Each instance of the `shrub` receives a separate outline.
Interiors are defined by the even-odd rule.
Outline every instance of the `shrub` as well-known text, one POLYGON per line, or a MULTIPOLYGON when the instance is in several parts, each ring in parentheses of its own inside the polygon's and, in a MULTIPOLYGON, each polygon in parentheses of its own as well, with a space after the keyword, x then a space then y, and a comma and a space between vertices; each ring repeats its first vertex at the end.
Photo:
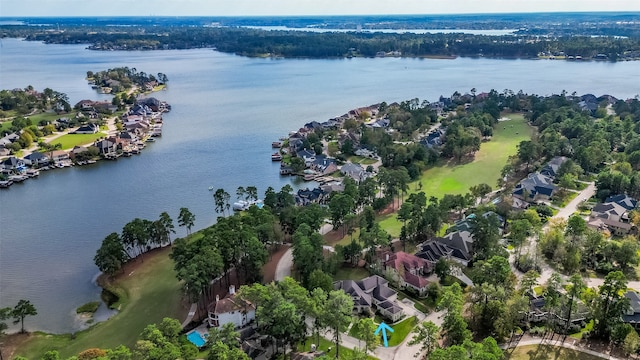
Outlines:
POLYGON ((101 358, 106 356, 106 351, 102 349, 98 348, 91 348, 81 352, 78 356, 78 360, 90 360, 98 358, 101 358))
POLYGON ((96 301, 94 302, 90 302, 85 304, 81 306, 76 309, 76 313, 80 314, 81 313, 91 313, 91 314, 95 313, 100 305, 100 301, 96 301))

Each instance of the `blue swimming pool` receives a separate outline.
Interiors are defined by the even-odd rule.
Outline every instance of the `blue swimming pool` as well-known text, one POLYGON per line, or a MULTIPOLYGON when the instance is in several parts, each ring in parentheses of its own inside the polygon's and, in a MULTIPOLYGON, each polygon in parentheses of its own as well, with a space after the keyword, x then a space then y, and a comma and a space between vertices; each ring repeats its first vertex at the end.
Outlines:
POLYGON ((199 348, 205 345, 206 339, 201 336, 197 331, 194 331, 187 334, 187 339, 199 348))

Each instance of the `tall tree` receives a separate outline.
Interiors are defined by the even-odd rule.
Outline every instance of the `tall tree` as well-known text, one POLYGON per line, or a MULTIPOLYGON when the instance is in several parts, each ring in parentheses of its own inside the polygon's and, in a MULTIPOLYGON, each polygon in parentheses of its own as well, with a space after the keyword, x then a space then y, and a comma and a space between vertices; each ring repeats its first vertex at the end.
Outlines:
POLYGON ((109 235, 104 239, 100 248, 98 249, 94 258, 94 262, 99 269, 99 270, 108 275, 112 275, 119 271, 129 258, 129 256, 124 247, 123 243, 118 234, 114 232, 109 235))
POLYGON ((358 339, 364 341, 364 350, 367 355, 370 351, 374 351, 379 344, 380 340, 379 336, 374 334, 377 328, 377 324, 370 318, 363 318, 358 320, 354 325, 358 339))
POLYGON ((323 321, 333 332, 336 349, 336 358, 340 358, 339 351, 341 333, 347 330, 347 328, 351 322, 353 307, 353 299, 342 290, 333 290, 329 294, 323 316, 323 321))
POLYGON ((195 219, 195 215, 190 212, 188 208, 184 207, 180 207, 180 212, 178 218, 178 224, 180 227, 184 226, 187 230, 187 235, 191 234, 191 229, 194 225, 195 219))
POLYGON ((425 352, 425 358, 428 358, 431 353, 438 347, 438 342, 440 329, 436 324, 431 321, 424 321, 420 325, 413 329, 413 336, 408 345, 421 345, 420 351, 414 355, 417 357, 423 352, 425 352))
POLYGON ((586 284, 579 273, 572 275, 569 279, 569 286, 567 290, 567 315, 564 329, 566 334, 571 323, 571 317, 576 298, 580 298, 581 295, 586 288, 586 284))
POLYGON ((448 345, 453 345, 462 344, 465 340, 469 340, 471 337, 471 332, 468 330, 466 322, 462 316, 463 298, 462 289, 458 283, 455 283, 451 286, 444 289, 438 308, 446 310, 442 326, 442 332, 446 340, 445 343, 448 345))
POLYGON ((14 324, 21 323, 21 333, 25 333, 24 326, 24 321, 25 317, 29 316, 33 316, 37 315, 37 311, 35 307, 31 302, 27 300, 21 299, 15 307, 11 310, 11 315, 14 319, 14 324))
POLYGON ((625 275, 620 271, 615 271, 609 273, 605 278, 604 282, 598 289, 598 295, 591 299, 591 307, 592 315, 595 321, 595 331, 597 335, 603 338, 608 339, 613 329, 621 323, 621 316, 627 309, 629 305, 629 299, 623 296, 627 288, 627 281, 625 275))
POLYGON ((160 214, 159 219, 158 221, 164 234, 163 239, 167 239, 170 245, 172 244, 170 234, 173 233, 175 234, 175 227, 173 223, 173 220, 167 212, 165 211, 160 214))

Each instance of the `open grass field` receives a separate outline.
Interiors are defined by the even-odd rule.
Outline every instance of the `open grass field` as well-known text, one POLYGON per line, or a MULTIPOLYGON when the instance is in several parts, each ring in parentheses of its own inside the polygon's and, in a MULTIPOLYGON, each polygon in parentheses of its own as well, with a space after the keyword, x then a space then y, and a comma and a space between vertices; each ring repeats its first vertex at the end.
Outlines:
POLYGON ((599 360, 601 358, 579 351, 559 347, 544 345, 528 345, 526 346, 522 346, 505 352, 507 360, 599 360))
POLYGON ((15 355, 20 355, 32 359, 40 359, 47 350, 58 350, 62 359, 74 356, 88 348, 112 348, 122 344, 133 348, 139 335, 147 324, 158 323, 165 317, 172 317, 183 321, 187 311, 181 307, 181 293, 180 284, 176 278, 173 268, 173 263, 168 256, 171 251, 170 246, 146 255, 144 259, 144 264, 138 264, 125 272, 115 286, 118 293, 123 295, 120 302, 121 306, 121 311, 108 321, 97 324, 87 330, 76 333, 74 339, 71 334, 57 335, 50 335, 39 333, 35 333, 17 349, 15 355))
MULTIPOLYGON (((428 197, 433 196, 440 198, 446 194, 465 194, 471 186, 485 183, 495 188, 502 169, 506 163, 509 156, 517 153, 517 146, 520 142, 531 138, 533 130, 526 122, 521 114, 509 114, 511 120, 500 122, 495 128, 491 141, 482 143, 472 162, 464 164, 448 165, 440 166, 429 169, 423 173, 421 179, 422 189, 428 197)), ((410 192, 417 192, 415 184, 410 184, 410 192)))
POLYGON ((340 267, 337 271, 334 277, 334 280, 360 280, 370 275, 366 269, 359 267, 354 268, 348 267, 340 267))
MULTIPOLYGON (((434 167, 425 171, 419 181, 409 184, 409 193, 424 191, 427 197, 434 196, 441 199, 445 194, 466 194, 470 187, 478 184, 485 183, 495 189, 502 169, 506 163, 509 156, 517 154, 517 146, 520 142, 531 138, 533 130, 526 122, 522 114, 510 114, 506 116, 512 120, 500 122, 496 127, 491 141, 482 143, 480 149, 476 154, 474 160, 468 163, 455 165, 449 164, 434 167), (417 183, 422 182, 422 190, 418 190, 417 183)), ((402 223, 398 222, 396 213, 378 217, 381 227, 395 237, 399 236, 402 223)))
POLYGON ((51 141, 51 144, 55 144, 59 143, 62 145, 62 149, 71 149, 75 146, 79 145, 83 145, 91 143, 98 139, 106 136, 107 134, 100 132, 93 134, 70 134, 64 135, 51 141))

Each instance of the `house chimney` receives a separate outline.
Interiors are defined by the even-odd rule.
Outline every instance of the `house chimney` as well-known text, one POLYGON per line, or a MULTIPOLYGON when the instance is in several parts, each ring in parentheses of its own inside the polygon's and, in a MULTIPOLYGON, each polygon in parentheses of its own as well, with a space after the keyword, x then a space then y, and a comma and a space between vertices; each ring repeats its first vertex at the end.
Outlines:
POLYGON ((216 302, 220 301, 219 300, 219 295, 216 295, 216 302))
POLYGON ((235 285, 230 285, 229 288, 229 295, 234 295, 235 293, 235 285))

